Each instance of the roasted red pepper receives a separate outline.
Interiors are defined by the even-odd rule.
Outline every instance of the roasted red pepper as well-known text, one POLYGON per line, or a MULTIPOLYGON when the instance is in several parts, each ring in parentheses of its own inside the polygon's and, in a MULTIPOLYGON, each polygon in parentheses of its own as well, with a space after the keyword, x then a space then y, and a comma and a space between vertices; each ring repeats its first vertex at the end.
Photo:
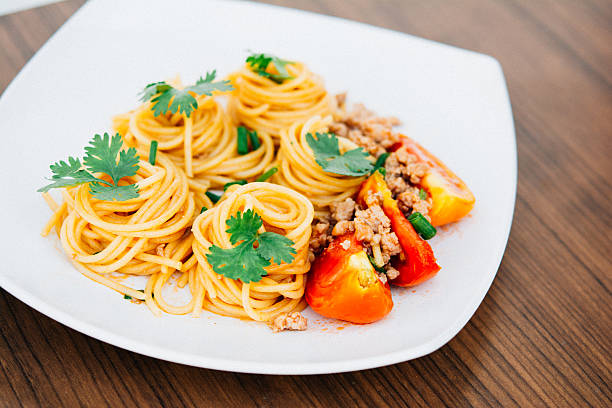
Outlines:
POLYGON ((391 221, 391 229, 397 235, 402 251, 400 255, 391 265, 401 273, 391 283, 400 286, 414 286, 434 276, 440 269, 429 243, 421 238, 399 208, 396 200, 392 198, 392 194, 381 172, 376 170, 363 184, 358 195, 358 202, 363 206, 367 196, 374 193, 380 193, 382 200, 382 207, 385 214, 391 221))
POLYGON ((427 191, 432 200, 432 207, 428 214, 431 220, 432 226, 439 226, 459 220, 471 211, 475 203, 475 197, 465 183, 443 163, 439 159, 413 140, 406 136, 402 135, 401 142, 394 146, 395 151, 399 148, 404 148, 410 153, 416 156, 418 161, 428 165, 429 169, 422 179, 420 186, 427 191))
POLYGON ((324 316, 361 324, 371 323, 381 319, 389 313, 393 306, 389 285, 381 282, 362 245, 355 237, 352 232, 335 238, 325 251, 316 259, 309 273, 305 296, 308 303, 316 312, 324 316))

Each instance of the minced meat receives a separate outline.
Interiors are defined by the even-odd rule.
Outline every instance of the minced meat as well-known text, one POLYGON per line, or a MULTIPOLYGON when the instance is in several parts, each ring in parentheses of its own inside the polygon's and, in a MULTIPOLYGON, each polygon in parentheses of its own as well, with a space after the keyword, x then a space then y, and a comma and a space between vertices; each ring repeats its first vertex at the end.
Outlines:
MULTIPOLYGON (((375 157, 386 152, 386 149, 399 141, 399 134, 393 131, 393 126, 399 125, 399 120, 394 117, 379 117, 373 112, 367 109, 361 104, 355 104, 350 112, 339 112, 337 121, 330 125, 330 131, 339 136, 347 138, 363 148, 375 157)), ((345 94, 340 99, 344 105, 345 94)))
POLYGON ((352 220, 354 212, 356 203, 353 199, 349 197, 344 200, 345 201, 331 203, 330 206, 331 216, 334 221, 352 220))
MULTIPOLYGON (((374 204, 364 210, 357 210, 355 214, 354 224, 356 240, 362 241, 368 252, 372 252, 372 247, 379 247, 383 265, 388 263, 391 257, 400 253, 401 249, 398 238, 394 232, 390 229, 391 225, 390 220, 384 213, 379 204, 374 204)), ((366 202, 371 202, 380 198, 367 197, 366 202)))
POLYGON ((275 332, 278 332, 286 330, 295 330, 302 331, 307 329, 307 319, 298 312, 291 312, 287 313, 282 313, 278 315, 271 321, 269 323, 270 328, 275 332))
POLYGON ((427 172, 429 167, 424 163, 418 162, 416 156, 408 152, 404 149, 399 149, 390 154, 385 163, 385 168, 386 174, 385 179, 391 191, 398 201, 400 209, 406 214, 418 211, 427 217, 432 204, 428 199, 422 200, 419 195, 419 189, 413 185, 419 183, 427 172))

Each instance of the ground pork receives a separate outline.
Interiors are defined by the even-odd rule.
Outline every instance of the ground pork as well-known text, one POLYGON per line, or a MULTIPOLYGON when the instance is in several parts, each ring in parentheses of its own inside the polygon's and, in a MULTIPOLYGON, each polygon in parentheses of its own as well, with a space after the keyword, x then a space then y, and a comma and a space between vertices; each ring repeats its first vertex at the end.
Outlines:
POLYGON ((386 284, 388 280, 387 277, 388 276, 384 273, 377 272, 378 279, 384 284, 386 284))
MULTIPOLYGON (((387 148, 399 141, 399 134, 393 131, 393 127, 400 123, 398 119, 394 117, 379 117, 373 112, 367 109, 361 104, 355 104, 350 112, 340 111, 337 115, 338 119, 330 125, 330 131, 338 135, 349 139, 376 157, 385 152, 387 148)), ((344 105, 346 96, 345 94, 340 99, 344 105)), ((339 104, 338 96, 337 100, 339 104)))
POLYGON ((369 253, 373 252, 372 248, 377 246, 380 250, 383 264, 388 263, 391 257, 398 254, 401 250, 398 239, 395 233, 390 230, 391 225, 390 220, 384 213, 377 201, 381 199, 377 196, 366 198, 366 202, 374 203, 365 210, 357 210, 355 214, 354 225, 356 239, 362 241, 369 253))
POLYGON ((329 234, 330 224, 325 221, 320 221, 313 225, 312 230, 310 241, 309 243, 310 249, 313 253, 317 253, 327 246, 331 238, 329 234))
POLYGON ((409 214, 413 212, 419 212, 425 216, 429 221, 428 213, 431 208, 431 204, 429 200, 425 199, 426 200, 421 199, 419 195, 419 188, 415 187, 408 187, 405 191, 397 195, 397 199, 400 210, 406 214, 409 214))
MULTIPOLYGON (((362 241, 372 241, 374 235, 380 234, 389 229, 391 224, 389 218, 384 213, 380 205, 374 205, 366 209, 356 211, 354 223, 355 223, 356 239, 362 241)), ((379 238, 376 243, 380 242, 379 238)))
POLYGON ((340 202, 334 202, 330 204, 331 218, 336 221, 349 220, 353 218, 356 202, 350 197, 340 202))
POLYGON ((400 274, 398 270, 389 265, 386 268, 386 275, 389 280, 393 280, 397 278, 399 275, 400 274))
POLYGON ((275 332, 279 332, 285 330, 297 330, 302 331, 307 329, 307 319, 298 312, 291 312, 287 313, 282 313, 278 315, 271 321, 269 323, 270 328, 275 332))
POLYGON ((401 249, 397 235, 393 232, 386 232, 381 234, 380 244, 383 260, 386 265, 390 260, 391 256, 396 255, 400 253, 401 249))
POLYGON ((390 154, 385 163, 385 168, 386 174, 385 179, 391 191, 398 201, 400 209, 406 214, 418 211, 427 217, 431 206, 430 200, 424 200, 419 197, 419 189, 412 185, 419 183, 428 170, 428 165, 418 162, 416 156, 407 152, 405 149, 398 149, 397 151, 390 154))
POLYGON ((355 229, 353 221, 341 220, 336 224, 332 230, 332 235, 335 236, 343 235, 350 232, 353 232, 355 229))

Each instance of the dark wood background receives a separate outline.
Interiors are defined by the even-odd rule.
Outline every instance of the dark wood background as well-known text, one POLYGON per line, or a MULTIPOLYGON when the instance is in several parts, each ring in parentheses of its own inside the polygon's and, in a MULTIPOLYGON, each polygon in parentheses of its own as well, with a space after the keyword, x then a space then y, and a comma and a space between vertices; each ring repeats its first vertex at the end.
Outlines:
MULTIPOLYGON (((44 316, 0 290, 0 405, 9 406, 236 406, 568 406, 612 406, 612 312, 611 282, 612 272, 612 2, 608 0, 488 0, 441 1, 363 0, 356 1, 278 0, 274 3, 370 23, 493 55, 500 61, 505 71, 513 107, 518 141, 519 175, 517 205, 510 239, 500 270, 485 300, 467 326, 446 346, 423 358, 383 368, 335 375, 305 376, 273 376, 238 374, 195 368, 144 357, 89 338, 44 316)), ((4 89, 29 58, 83 2, 72 0, 0 17, 0 92, 4 89)))

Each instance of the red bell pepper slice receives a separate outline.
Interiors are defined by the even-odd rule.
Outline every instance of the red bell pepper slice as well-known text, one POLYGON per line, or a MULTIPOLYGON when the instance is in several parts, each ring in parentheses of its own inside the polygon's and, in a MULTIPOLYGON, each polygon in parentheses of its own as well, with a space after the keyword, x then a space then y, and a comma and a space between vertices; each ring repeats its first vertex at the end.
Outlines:
POLYGON ((402 286, 413 286, 422 283, 435 275, 440 269, 429 243, 421 238, 412 225, 406 218, 399 208, 396 200, 392 198, 392 194, 379 170, 375 171, 363 184, 358 195, 358 202, 364 206, 366 196, 375 193, 380 193, 382 197, 382 209, 391 222, 391 229, 397 235, 402 251, 400 255, 391 265, 400 272, 398 277, 390 282, 395 285, 402 286))

